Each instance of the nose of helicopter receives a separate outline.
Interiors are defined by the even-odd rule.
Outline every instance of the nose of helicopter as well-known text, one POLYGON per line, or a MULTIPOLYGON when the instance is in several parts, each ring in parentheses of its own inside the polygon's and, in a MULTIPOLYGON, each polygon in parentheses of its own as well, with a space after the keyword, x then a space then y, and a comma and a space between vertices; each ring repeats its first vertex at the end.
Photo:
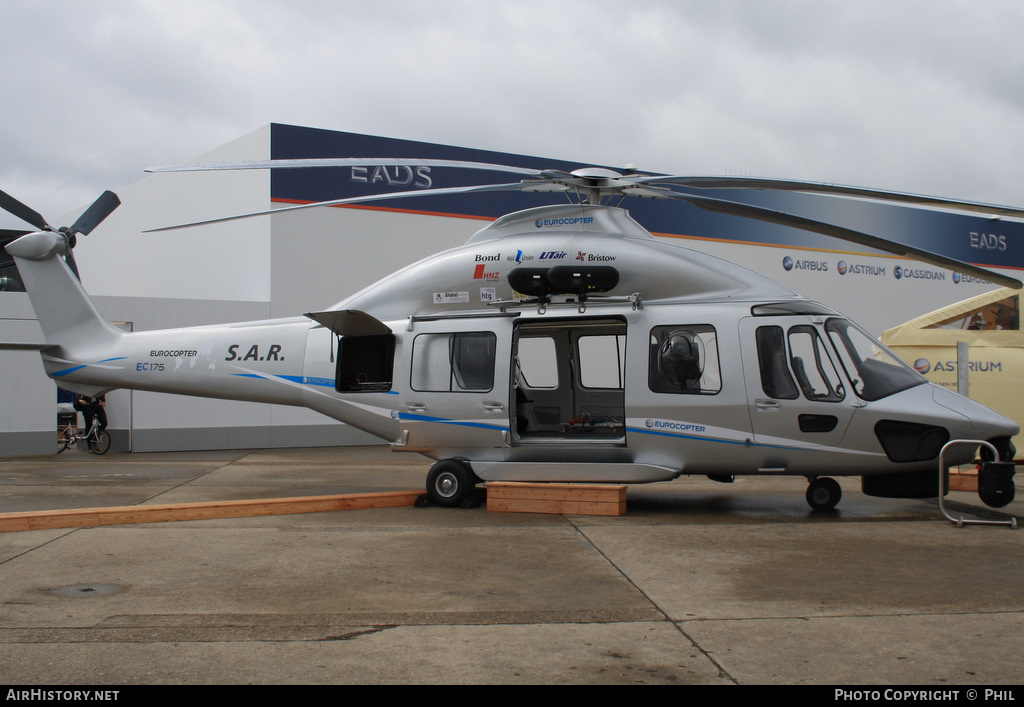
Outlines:
POLYGON ((933 391, 933 399, 936 403, 961 415, 966 419, 964 429, 953 432, 956 437, 987 440, 1012 437, 1021 432, 1018 423, 991 409, 973 400, 943 388, 936 386, 933 391))

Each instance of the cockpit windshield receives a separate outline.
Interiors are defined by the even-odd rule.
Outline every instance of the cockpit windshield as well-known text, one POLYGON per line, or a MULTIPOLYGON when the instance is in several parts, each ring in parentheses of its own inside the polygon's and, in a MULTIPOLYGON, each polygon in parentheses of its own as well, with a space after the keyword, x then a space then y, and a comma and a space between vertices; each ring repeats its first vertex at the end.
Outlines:
POLYGON ((825 324, 826 331, 837 352, 857 395, 866 401, 874 401, 926 382, 924 377, 896 357, 883 346, 848 321, 841 319, 829 319, 825 324))

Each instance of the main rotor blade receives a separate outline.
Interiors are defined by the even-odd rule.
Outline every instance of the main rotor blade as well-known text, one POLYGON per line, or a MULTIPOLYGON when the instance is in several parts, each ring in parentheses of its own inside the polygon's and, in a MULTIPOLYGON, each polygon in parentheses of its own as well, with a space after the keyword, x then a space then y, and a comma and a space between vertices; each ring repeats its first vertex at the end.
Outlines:
POLYGON ((532 176, 539 176, 540 170, 498 164, 450 160, 399 158, 311 158, 307 159, 281 159, 277 160, 201 163, 159 166, 147 168, 145 172, 175 172, 268 169, 321 168, 327 167, 370 166, 446 167, 506 172, 532 176))
POLYGON ((866 188, 832 184, 762 178, 724 177, 652 176, 634 178, 640 184, 671 184, 686 187, 705 189, 740 189, 792 191, 862 198, 922 206, 991 214, 1024 219, 1024 209, 1006 206, 866 188))
POLYGON ((69 230, 74 233, 87 235, 118 207, 121 203, 117 195, 110 191, 105 191, 74 223, 69 230))
POLYGON ((940 267, 972 275, 981 279, 1016 289, 1024 287, 1021 281, 984 268, 928 251, 861 232, 795 215, 746 204, 696 195, 690 195, 674 192, 671 197, 709 211, 748 218, 795 228, 836 238, 897 255, 916 259, 940 267))
POLYGON ((37 212, 5 192, 0 191, 0 207, 15 216, 30 224, 39 230, 46 230, 50 229, 44 218, 37 212))
POLYGON ((265 215, 318 207, 335 206, 404 198, 493 191, 519 191, 530 185, 529 181, 504 184, 443 188, 397 192, 348 198, 298 205, 200 221, 146 230, 145 233, 151 233, 175 230, 203 225, 226 222, 265 215))

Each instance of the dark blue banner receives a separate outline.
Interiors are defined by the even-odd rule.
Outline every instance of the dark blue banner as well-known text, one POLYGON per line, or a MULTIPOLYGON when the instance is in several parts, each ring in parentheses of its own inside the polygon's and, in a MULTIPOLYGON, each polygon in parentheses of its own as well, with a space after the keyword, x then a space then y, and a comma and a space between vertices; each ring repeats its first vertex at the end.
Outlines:
MULTIPOLYGON (((755 205, 849 228, 981 266, 1001 268, 1024 268, 1024 223, 859 200, 793 192, 730 189, 680 190, 755 205)), ((434 167, 387 167, 272 169, 271 200, 304 203, 399 191, 519 182, 519 176, 492 171, 434 167)), ((342 157, 420 158, 482 162, 540 169, 572 170, 593 165, 491 151, 284 125, 271 125, 271 159, 342 157)), ((654 234, 766 245, 872 254, 870 249, 796 229, 705 211, 682 202, 628 198, 623 204, 638 222, 654 234)), ((515 192, 453 195, 391 200, 370 208, 376 208, 493 219, 510 212, 542 205, 566 203, 564 194, 532 194, 515 192)))

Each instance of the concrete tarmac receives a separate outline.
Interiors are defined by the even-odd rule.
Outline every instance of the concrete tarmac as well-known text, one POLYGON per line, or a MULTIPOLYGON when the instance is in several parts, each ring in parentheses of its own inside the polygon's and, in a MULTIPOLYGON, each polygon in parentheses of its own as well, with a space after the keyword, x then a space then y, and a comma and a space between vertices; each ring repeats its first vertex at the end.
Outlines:
MULTIPOLYGON (((741 479, 727 486, 700 477, 629 488, 627 516, 613 518, 487 512, 486 507, 454 509, 412 507, 265 517, 0 533, 0 685, 269 684, 712 684, 917 685, 938 688, 1020 685, 1024 680, 1024 531, 994 526, 956 526, 942 518, 934 501, 879 499, 861 495, 858 479, 841 480, 845 496, 835 512, 811 512, 804 502, 804 479, 741 479)), ((380 447, 96 455, 73 451, 51 457, 0 458, 0 512, 326 494, 422 488, 429 460, 380 447)), ((946 499, 954 515, 992 517, 973 493, 953 492, 946 499)), ((1016 499, 1006 510, 1024 521, 1024 502, 1016 499)))

